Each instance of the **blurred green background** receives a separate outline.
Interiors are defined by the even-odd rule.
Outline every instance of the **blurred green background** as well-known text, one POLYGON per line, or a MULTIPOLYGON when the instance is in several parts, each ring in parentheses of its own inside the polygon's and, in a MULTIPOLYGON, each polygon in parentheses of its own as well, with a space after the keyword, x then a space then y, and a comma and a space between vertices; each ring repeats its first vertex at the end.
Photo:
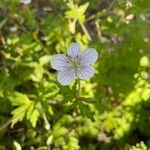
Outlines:
POLYGON ((150 0, 31 0, 0 0, 0 150, 84 150, 150 150, 150 66, 150 62, 149 58, 150 50, 150 0), (50 67, 50 59, 54 54, 61 53, 66 54, 67 49, 71 42, 76 42, 81 44, 82 49, 89 47, 95 48, 98 52, 100 57, 95 66, 96 70, 96 75, 89 81, 81 81, 81 95, 85 97, 96 98, 95 103, 74 100, 75 94, 75 85, 65 86, 61 86, 56 80, 57 72, 50 67))

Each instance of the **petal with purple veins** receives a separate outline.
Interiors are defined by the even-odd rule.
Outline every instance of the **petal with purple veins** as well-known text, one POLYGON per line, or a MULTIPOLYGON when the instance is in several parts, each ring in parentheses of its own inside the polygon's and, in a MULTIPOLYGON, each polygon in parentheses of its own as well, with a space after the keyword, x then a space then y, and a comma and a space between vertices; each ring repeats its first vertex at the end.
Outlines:
POLYGON ((77 43, 72 43, 68 49, 68 51, 67 52, 70 57, 75 58, 80 54, 80 45, 77 43))
POLYGON ((58 55, 54 55, 51 60, 50 63, 51 63, 51 67, 56 70, 66 70, 64 69, 68 68, 68 61, 69 61, 67 57, 65 55, 61 54, 56 54, 58 55))
POLYGON ((75 73, 74 69, 67 69, 63 71, 59 71, 57 77, 58 82, 62 85, 69 85, 72 81, 73 83, 73 81, 75 77, 75 73))
POLYGON ((89 48, 81 52, 80 56, 81 62, 81 64, 85 65, 89 65, 95 63, 96 62, 98 58, 98 54, 96 50, 92 48, 89 48))
POLYGON ((76 73, 78 78, 83 79, 84 80, 89 79, 94 76, 95 72, 94 68, 91 66, 83 66, 77 69, 77 73, 76 73))

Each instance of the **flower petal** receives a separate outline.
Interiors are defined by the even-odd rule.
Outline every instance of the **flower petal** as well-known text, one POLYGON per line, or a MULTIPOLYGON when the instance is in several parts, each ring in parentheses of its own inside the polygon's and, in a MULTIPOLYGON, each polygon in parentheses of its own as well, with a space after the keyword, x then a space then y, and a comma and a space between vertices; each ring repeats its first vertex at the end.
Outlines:
POLYGON ((75 73, 74 69, 67 69, 63 71, 59 71, 57 77, 58 82, 62 85, 68 85, 73 81, 75 77, 75 73))
POLYGON ((81 52, 80 56, 81 62, 83 65, 89 65, 95 63, 98 58, 98 54, 96 50, 92 48, 89 48, 81 52))
POLYGON ((61 54, 56 54, 58 55, 54 55, 51 60, 50 63, 51 63, 51 67, 56 70, 65 70, 68 66, 68 59, 65 55, 61 54))
POLYGON ((69 53, 67 54, 73 58, 76 58, 80 53, 80 45, 77 43, 72 43, 68 49, 67 53, 69 53))
POLYGON ((91 66, 83 66, 77 69, 77 74, 78 78, 86 80, 87 79, 89 79, 94 76, 95 72, 94 68, 91 66))

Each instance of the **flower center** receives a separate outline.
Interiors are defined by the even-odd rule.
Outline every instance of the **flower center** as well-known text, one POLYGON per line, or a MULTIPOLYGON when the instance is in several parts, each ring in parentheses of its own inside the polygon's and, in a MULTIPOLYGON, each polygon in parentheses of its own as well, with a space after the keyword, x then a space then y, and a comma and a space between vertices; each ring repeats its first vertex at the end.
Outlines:
POLYGON ((79 68, 81 64, 80 65, 80 60, 78 56, 78 55, 74 58, 73 58, 70 56, 68 56, 69 62, 71 68, 75 69, 75 73, 76 72, 78 68, 79 68))

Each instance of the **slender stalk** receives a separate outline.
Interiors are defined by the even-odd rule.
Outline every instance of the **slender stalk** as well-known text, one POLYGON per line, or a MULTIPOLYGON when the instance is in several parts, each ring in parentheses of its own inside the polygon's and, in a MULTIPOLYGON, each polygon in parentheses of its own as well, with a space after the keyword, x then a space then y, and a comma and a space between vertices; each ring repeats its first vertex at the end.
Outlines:
POLYGON ((87 37, 90 42, 92 39, 84 24, 79 22, 83 31, 87 37))
POLYGON ((80 79, 77 79, 77 97, 79 97, 80 93, 80 79))
POLYGON ((93 98, 89 98, 81 97, 80 94, 81 85, 80 84, 80 80, 78 77, 77 81, 76 90, 77 94, 76 92, 76 100, 78 100, 89 103, 96 103, 97 101, 97 100, 93 98))
POLYGON ((101 31, 100 26, 98 21, 96 19, 95 23, 98 35, 99 40, 101 41, 101 31))
POLYGON ((79 97, 78 99, 85 102, 90 103, 96 103, 97 102, 96 99, 91 98, 79 97))
POLYGON ((45 113, 43 113, 43 117, 45 126, 45 129, 48 130, 50 129, 50 125, 47 118, 45 113))
POLYGON ((9 119, 4 123, 1 125, 0 126, 0 132, 4 129, 9 125, 10 125, 12 121, 12 117, 11 119, 9 119))

